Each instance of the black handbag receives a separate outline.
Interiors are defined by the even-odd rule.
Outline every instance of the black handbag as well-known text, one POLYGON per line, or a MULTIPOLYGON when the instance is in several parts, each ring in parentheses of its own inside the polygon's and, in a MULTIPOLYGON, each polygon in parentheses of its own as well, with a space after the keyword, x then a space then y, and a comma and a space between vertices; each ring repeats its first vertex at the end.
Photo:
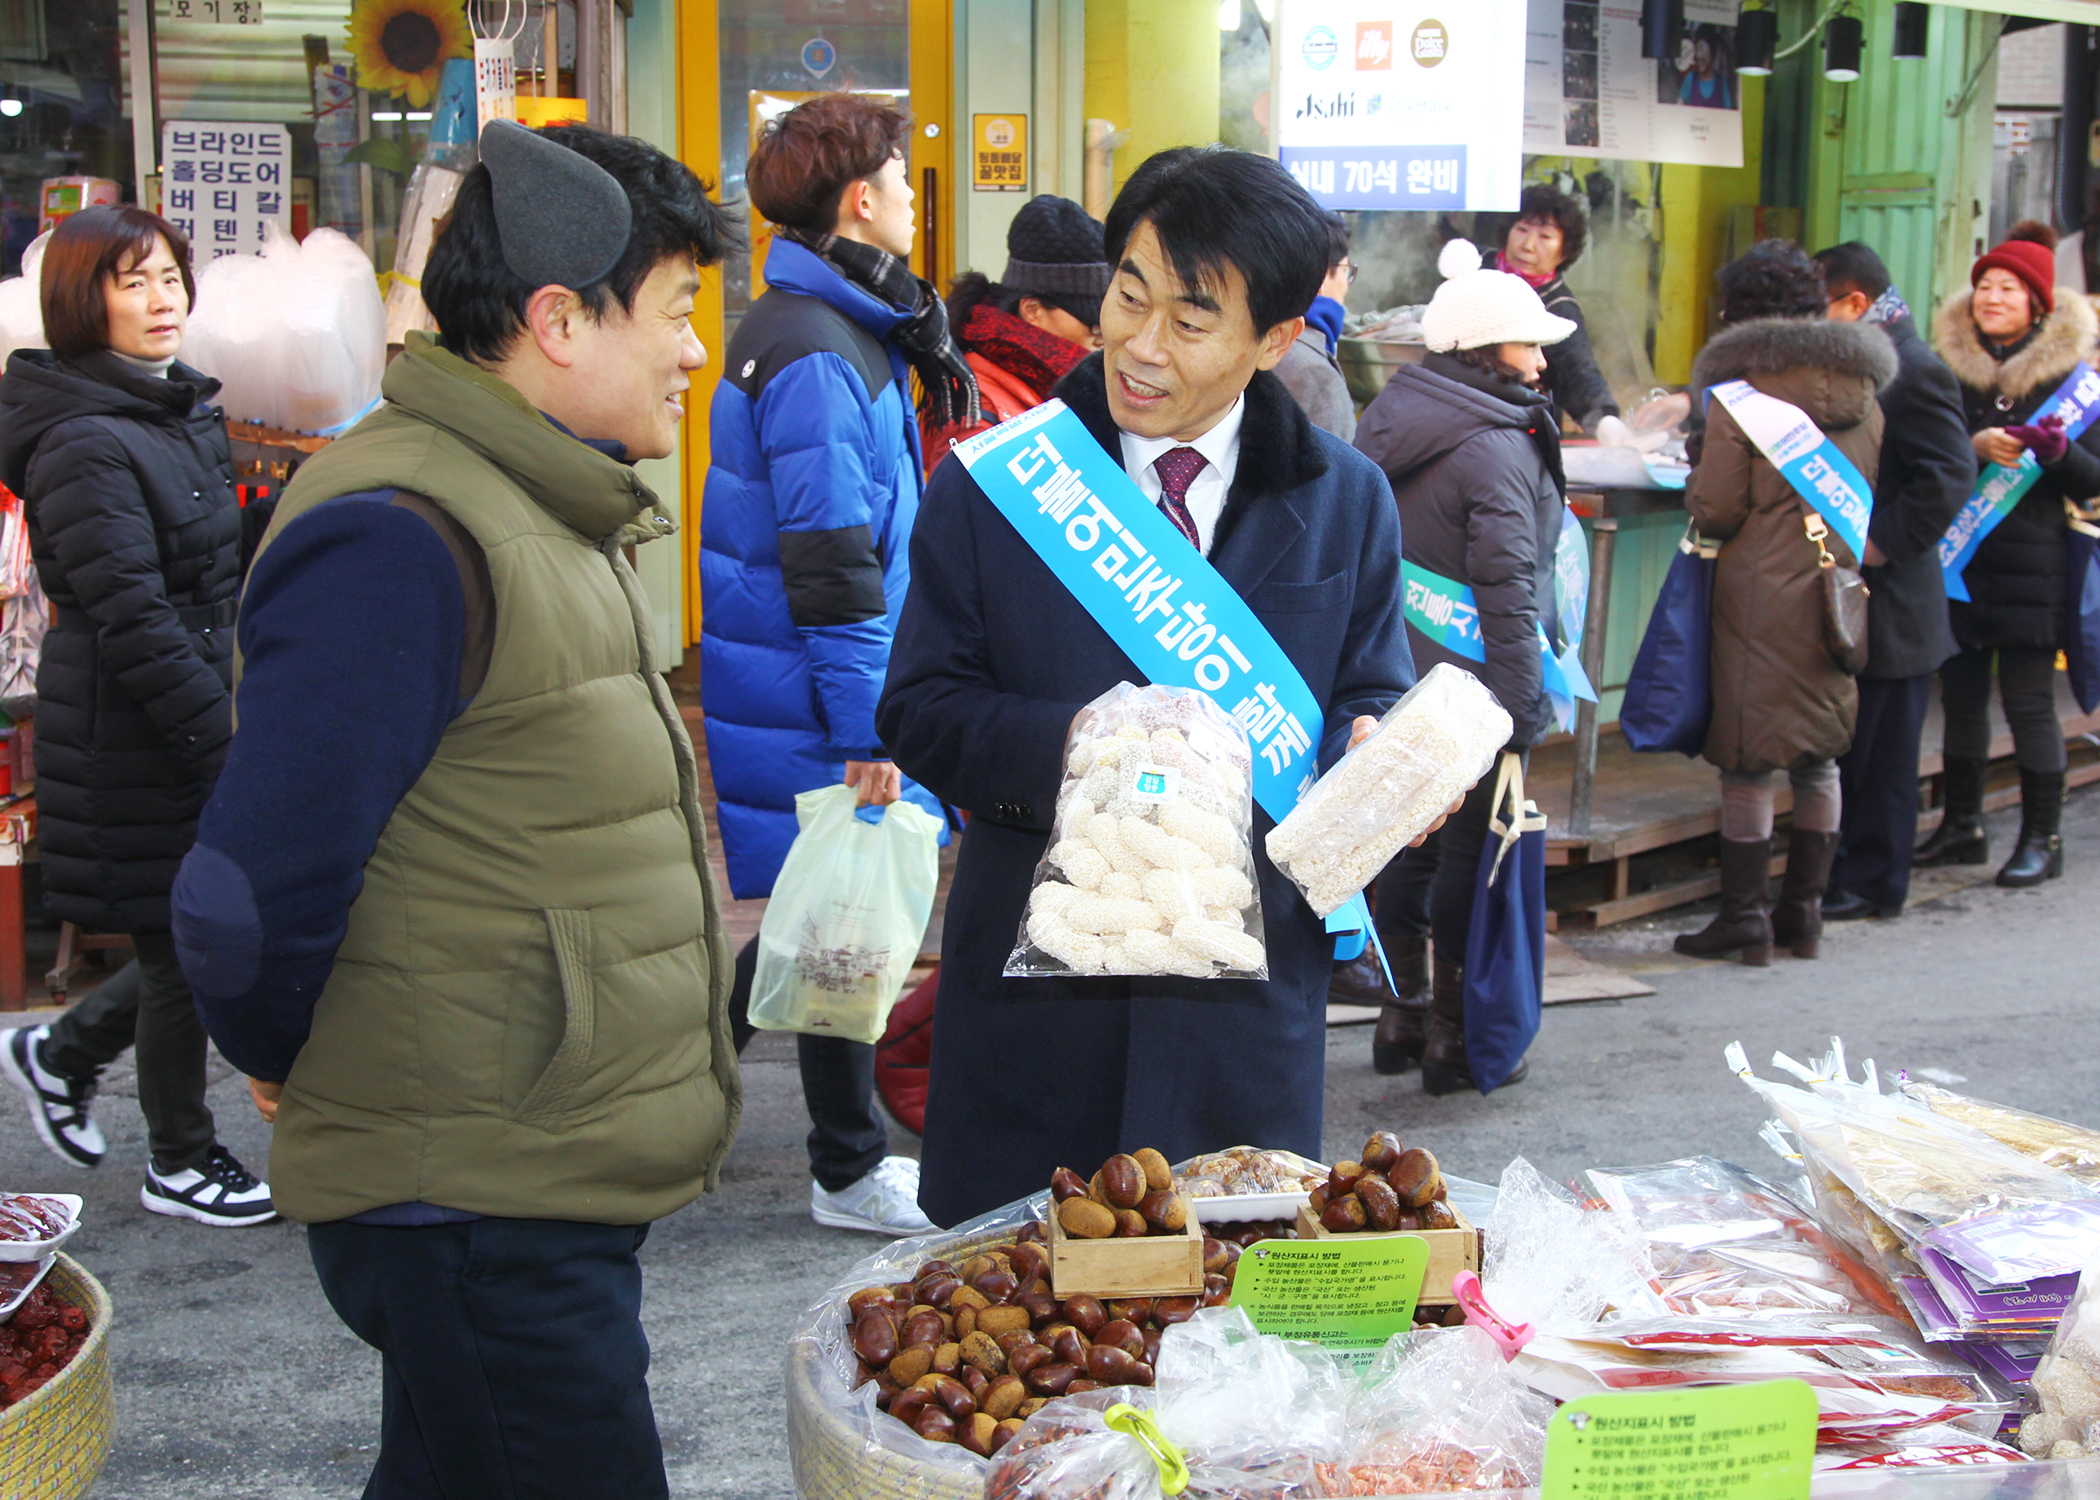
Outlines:
POLYGON ((1818 548, 1824 619, 1824 640, 1831 657, 1847 675, 1857 676, 1866 668, 1869 653, 1868 606, 1871 590, 1858 570, 1840 564, 1826 546, 1828 528, 1821 516, 1803 502, 1806 535, 1818 548))

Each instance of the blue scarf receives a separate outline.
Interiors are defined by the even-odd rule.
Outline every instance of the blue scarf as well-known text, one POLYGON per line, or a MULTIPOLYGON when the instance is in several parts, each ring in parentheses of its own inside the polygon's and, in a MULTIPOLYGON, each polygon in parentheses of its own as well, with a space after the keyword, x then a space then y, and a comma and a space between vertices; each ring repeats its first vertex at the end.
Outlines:
POLYGON ((1316 298, 1305 315, 1307 324, 1326 336, 1330 356, 1337 352, 1347 312, 1341 303, 1323 295, 1316 298))
POLYGON ((1862 320, 1870 324, 1885 325, 1911 315, 1911 310, 1897 288, 1892 283, 1863 315, 1862 320))

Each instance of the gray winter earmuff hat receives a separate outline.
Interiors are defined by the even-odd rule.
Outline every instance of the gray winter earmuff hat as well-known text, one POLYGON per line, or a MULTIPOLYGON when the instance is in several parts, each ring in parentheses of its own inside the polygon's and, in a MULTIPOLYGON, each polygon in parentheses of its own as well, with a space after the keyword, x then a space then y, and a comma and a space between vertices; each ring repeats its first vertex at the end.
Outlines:
POLYGON ((618 262, 632 235, 633 211, 625 190, 609 172, 583 155, 514 122, 495 119, 482 130, 479 141, 480 158, 489 171, 495 220, 504 259, 513 271, 536 288, 549 284, 581 289, 606 277, 618 262))

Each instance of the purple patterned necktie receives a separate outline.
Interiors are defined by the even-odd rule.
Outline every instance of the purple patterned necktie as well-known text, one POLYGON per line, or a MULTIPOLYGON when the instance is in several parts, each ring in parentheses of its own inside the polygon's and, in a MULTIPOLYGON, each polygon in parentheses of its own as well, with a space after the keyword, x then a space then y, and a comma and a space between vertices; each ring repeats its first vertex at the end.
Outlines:
POLYGON ((1176 527, 1200 553, 1202 549, 1198 528, 1186 502, 1187 492, 1195 477, 1206 467, 1208 460, 1195 448, 1183 446, 1170 450, 1155 461, 1154 467, 1161 483, 1160 509, 1176 527))

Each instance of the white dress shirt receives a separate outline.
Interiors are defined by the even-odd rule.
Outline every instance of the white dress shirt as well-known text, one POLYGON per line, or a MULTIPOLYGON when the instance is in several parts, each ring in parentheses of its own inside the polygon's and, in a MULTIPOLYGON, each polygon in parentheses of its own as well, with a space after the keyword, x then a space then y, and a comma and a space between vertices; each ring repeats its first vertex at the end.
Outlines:
POLYGON ((1190 484, 1184 500, 1197 528, 1202 553, 1208 556, 1237 465, 1244 408, 1243 394, 1214 426, 1192 443, 1184 444, 1170 437, 1144 438, 1119 430, 1121 454, 1125 469, 1149 502, 1159 505, 1163 487, 1154 465, 1162 455, 1182 446, 1192 447, 1208 461, 1190 484))

